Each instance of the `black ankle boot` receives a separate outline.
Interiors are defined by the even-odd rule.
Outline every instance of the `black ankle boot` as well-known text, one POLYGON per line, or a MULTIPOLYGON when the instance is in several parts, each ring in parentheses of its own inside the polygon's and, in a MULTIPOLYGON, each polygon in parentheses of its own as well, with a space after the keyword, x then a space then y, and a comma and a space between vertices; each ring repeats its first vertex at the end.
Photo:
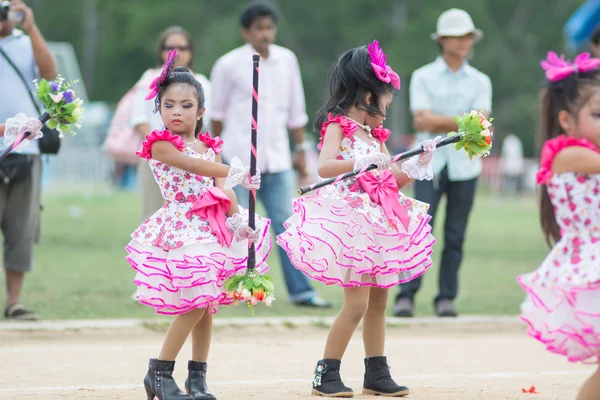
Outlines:
POLYGON ((407 387, 397 385, 390 375, 389 367, 385 356, 380 356, 376 357, 364 358, 365 367, 365 371, 363 389, 363 394, 372 395, 378 395, 386 397, 402 397, 409 394, 409 390, 407 387))
POLYGON ((353 397, 353 391, 344 385, 339 374, 341 361, 333 359, 324 359, 319 361, 318 362, 315 371, 315 376, 312 385, 312 394, 315 395, 329 397, 344 397, 346 398, 353 397))
POLYGON ((192 395, 194 400, 216 400, 216 397, 208 391, 206 382, 207 362, 188 361, 188 368, 189 372, 188 377, 185 383, 186 392, 191 395, 192 395))
POLYGON ((144 380, 144 386, 149 400, 153 400, 157 398, 160 400, 193 400, 193 397, 181 391, 174 380, 172 375, 173 373, 175 362, 156 359, 150 359, 148 372, 144 380))

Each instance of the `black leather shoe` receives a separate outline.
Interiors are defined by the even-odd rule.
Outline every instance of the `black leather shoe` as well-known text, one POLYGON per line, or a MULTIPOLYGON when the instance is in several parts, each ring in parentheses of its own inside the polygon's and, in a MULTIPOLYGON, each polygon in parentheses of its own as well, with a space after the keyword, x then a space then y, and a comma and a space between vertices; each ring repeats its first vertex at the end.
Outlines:
POLYGON ((188 361, 188 377, 185 383, 186 392, 191 395, 192 395, 194 400, 216 400, 216 397, 208 391, 206 382, 207 362, 188 361))
POLYGON ((365 367, 365 371, 363 387, 363 394, 387 397, 402 397, 409 394, 409 390, 407 387, 398 385, 392 378, 387 364, 387 360, 385 356, 364 358, 365 367))
POLYGON ((351 388, 345 386, 342 381, 339 373, 340 369, 341 361, 333 359, 322 359, 324 360, 319 360, 315 369, 315 376, 312 385, 312 395, 327 397, 348 398, 353 397, 354 394, 351 388))
POLYGON ((172 373, 173 374, 175 362, 156 359, 150 359, 148 372, 144 380, 144 386, 149 400, 153 400, 157 398, 160 400, 193 400, 192 396, 181 391, 174 380, 172 373))

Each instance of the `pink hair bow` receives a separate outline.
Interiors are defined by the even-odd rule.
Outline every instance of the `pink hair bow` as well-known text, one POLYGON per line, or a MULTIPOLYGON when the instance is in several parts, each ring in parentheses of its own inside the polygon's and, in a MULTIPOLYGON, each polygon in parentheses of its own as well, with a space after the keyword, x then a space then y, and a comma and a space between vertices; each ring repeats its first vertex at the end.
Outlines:
POLYGON ((371 64, 378 79, 386 83, 390 83, 395 89, 400 90, 400 78, 398 74, 392 70, 392 68, 386 64, 387 56, 380 47, 378 41, 375 39, 373 43, 368 45, 368 51, 372 60, 371 64))
POLYGON ((541 67, 545 70, 546 78, 550 81, 555 82, 560 81, 575 73, 585 72, 593 70, 600 67, 600 58, 590 58, 590 53, 581 53, 575 58, 573 63, 564 59, 564 56, 559 57, 555 52, 547 52, 547 59, 540 62, 541 67))
POLYGON ((147 100, 154 98, 158 95, 159 91, 159 87, 166 79, 168 75, 173 69, 174 64, 177 52, 176 53, 176 49, 172 49, 174 50, 169 51, 167 59, 162 69, 161 74, 152 81, 149 87, 151 92, 144 98, 147 100))

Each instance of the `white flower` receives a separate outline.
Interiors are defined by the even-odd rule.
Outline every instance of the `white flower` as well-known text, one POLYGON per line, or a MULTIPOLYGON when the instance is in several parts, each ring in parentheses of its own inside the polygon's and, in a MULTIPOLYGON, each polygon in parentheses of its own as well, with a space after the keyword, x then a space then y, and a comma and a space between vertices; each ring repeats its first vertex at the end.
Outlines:
POLYGON ((243 289, 242 292, 242 297, 244 300, 248 300, 252 298, 251 292, 247 289, 243 289))
POLYGON ((479 133, 483 136, 491 136, 491 132, 487 129, 485 129, 479 133))
POLYGON ((267 306, 271 306, 273 299, 273 297, 271 296, 267 296, 264 301, 265 305, 267 306))
POLYGON ((475 117, 479 115, 478 111, 474 110, 471 110, 470 115, 474 117, 475 117))
POLYGON ((482 124, 483 128, 487 130, 488 128, 492 126, 492 125, 489 121, 484 119, 483 123, 482 124))

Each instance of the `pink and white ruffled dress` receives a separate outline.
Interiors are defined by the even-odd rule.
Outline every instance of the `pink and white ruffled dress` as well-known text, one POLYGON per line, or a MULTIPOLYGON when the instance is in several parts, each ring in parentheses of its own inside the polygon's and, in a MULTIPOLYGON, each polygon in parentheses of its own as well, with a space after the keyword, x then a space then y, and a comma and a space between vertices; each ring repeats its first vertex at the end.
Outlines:
POLYGON ((558 152, 568 146, 584 146, 600 152, 592 143, 563 135, 548 141, 544 146, 541 158, 541 168, 537 175, 538 183, 547 185, 548 192, 555 211, 556 220, 561 230, 561 238, 554 246, 539 268, 532 272, 518 276, 518 282, 528 294, 521 306, 521 317, 528 325, 528 334, 543 343, 549 351, 566 356, 570 362, 600 363, 600 174, 588 175, 569 172, 554 175, 551 170, 552 161, 558 152))
MULTIPOLYGON (((235 274, 243 274, 247 267, 248 241, 230 241, 229 247, 223 237, 232 237, 225 224, 225 207, 220 207, 221 201, 228 202, 223 192, 214 186, 212 178, 196 175, 162 163, 152 158, 151 149, 153 143, 160 140, 169 141, 180 151, 191 157, 214 161, 215 155, 221 151, 219 138, 212 138, 207 134, 198 137, 210 147, 202 155, 186 146, 182 138, 166 130, 152 132, 146 139, 139 154, 142 158, 147 159, 166 202, 164 206, 132 233, 130 242, 127 246, 127 261, 137 273, 133 282, 138 286, 136 295, 140 302, 155 308, 158 314, 173 315, 185 313, 197 308, 206 308, 211 313, 216 313, 218 305, 230 305, 233 301, 223 288, 223 282, 235 274)), ((266 259, 272 247, 272 241, 269 234, 270 220, 256 216, 256 226, 261 232, 260 240, 256 244, 256 269, 262 273, 268 269, 266 259)), ((241 214, 247 219, 247 210, 240 207, 241 214)))
MULTIPOLYGON (((399 192, 395 179, 389 169, 364 173, 360 178, 350 178, 322 188, 315 192, 296 199, 293 203, 293 214, 284 224, 286 231, 277 237, 277 243, 286 250, 293 265, 309 277, 325 284, 346 287, 366 286, 388 288, 409 281, 422 274, 432 265, 431 256, 435 240, 431 233, 427 204, 410 198, 399 192)), ((375 138, 370 144, 354 136, 357 124, 342 115, 330 116, 328 121, 324 123, 321 133, 323 138, 328 125, 332 123, 339 124, 344 134, 337 158, 341 160, 353 159, 360 155, 380 151, 381 144, 389 138, 389 130, 382 128, 375 129, 372 133, 375 138)))

